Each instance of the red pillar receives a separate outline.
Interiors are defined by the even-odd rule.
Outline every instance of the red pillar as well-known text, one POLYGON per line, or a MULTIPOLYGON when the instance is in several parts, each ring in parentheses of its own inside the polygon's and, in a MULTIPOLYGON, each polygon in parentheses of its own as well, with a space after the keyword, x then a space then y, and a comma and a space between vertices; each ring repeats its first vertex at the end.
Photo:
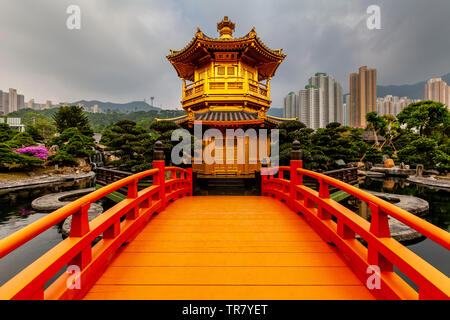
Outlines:
POLYGON ((295 200, 297 199, 295 187, 297 185, 302 184, 302 179, 299 179, 299 175, 296 169, 303 168, 302 155, 300 148, 300 144, 298 141, 294 141, 292 147, 290 165, 290 188, 289 201, 288 203, 291 209, 295 210, 295 200))
POLYGON ((159 198, 161 201, 161 206, 160 211, 164 210, 166 206, 165 187, 165 168, 164 153, 162 147, 162 142, 158 141, 155 143, 155 147, 153 157, 153 168, 159 169, 158 174, 154 176, 154 185, 156 181, 159 186, 159 198))

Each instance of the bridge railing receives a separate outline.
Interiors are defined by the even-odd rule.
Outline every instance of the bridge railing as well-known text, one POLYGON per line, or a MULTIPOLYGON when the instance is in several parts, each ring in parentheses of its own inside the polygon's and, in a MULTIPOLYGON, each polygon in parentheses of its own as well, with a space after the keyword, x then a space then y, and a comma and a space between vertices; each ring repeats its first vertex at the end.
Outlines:
POLYGON ((327 241, 334 244, 345 257, 363 283, 367 284, 369 277, 374 273, 380 278, 380 287, 372 291, 381 298, 394 299, 450 299, 450 282, 449 278, 406 247, 391 237, 388 218, 390 216, 400 221, 446 249, 450 250, 450 234, 428 222, 388 202, 334 178, 315 172, 309 171, 302 168, 301 154, 297 143, 294 148, 290 167, 270 168, 264 168, 266 174, 262 174, 262 195, 275 197, 286 202, 293 210, 302 214, 321 236, 327 241), (348 193, 357 198, 367 203, 371 211, 371 218, 370 222, 330 198, 330 186, 348 193), (305 176, 315 179, 319 182, 319 190, 316 191, 303 185, 303 180, 305 176), (394 265, 418 286, 418 293, 405 281, 394 272, 394 265), (290 180, 281 179, 274 174, 277 170, 282 171, 290 170, 290 180), (366 242, 367 247, 357 239, 357 235, 366 242))
POLYGON ((68 299, 82 297, 98 278, 120 246, 129 241, 142 229, 155 213, 161 212, 165 208, 167 201, 171 201, 183 195, 192 195, 192 169, 184 169, 173 167, 165 167, 161 145, 157 143, 153 164, 154 168, 122 179, 95 191, 53 212, 0 241, 0 259, 20 247, 40 234, 71 216, 72 220, 69 237, 55 246, 11 279, 0 288, 0 299, 68 299), (123 187, 128 187, 127 198, 106 211, 91 221, 88 220, 88 211, 90 204, 123 187), (153 184, 138 192, 137 185, 139 181, 149 177, 153 177, 153 184), (67 270, 45 289, 46 284, 59 272, 65 269, 67 270), (165 179, 167 170, 172 172, 170 179, 165 179))

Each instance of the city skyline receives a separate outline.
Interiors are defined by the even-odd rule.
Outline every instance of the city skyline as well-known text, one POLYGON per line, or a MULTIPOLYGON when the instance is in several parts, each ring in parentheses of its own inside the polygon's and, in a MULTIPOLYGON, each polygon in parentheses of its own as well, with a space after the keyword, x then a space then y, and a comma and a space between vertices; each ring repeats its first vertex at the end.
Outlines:
POLYGON ((344 92, 348 92, 347 71, 367 64, 377 69, 381 75, 378 82, 384 84, 405 84, 439 76, 448 64, 444 52, 448 52, 448 43, 434 36, 435 24, 450 5, 447 1, 434 0, 432 5, 413 1, 379 2, 382 14, 382 30, 368 30, 366 25, 368 1, 353 1, 334 3, 320 1, 272 2, 220 3, 210 6, 201 1, 182 5, 174 1, 154 2, 137 1, 132 5, 117 3, 112 6, 103 2, 78 1, 82 14, 81 30, 68 30, 65 26, 69 1, 28 3, 27 10, 22 10, 22 5, 12 1, 3 1, 0 5, 0 31, 8 47, 0 53, 1 87, 19 88, 37 101, 76 101, 80 99, 123 102, 148 99, 154 95, 159 105, 175 108, 180 107, 179 84, 164 58, 171 49, 180 50, 198 26, 209 36, 215 35, 214 23, 225 13, 238 24, 237 34, 242 34, 254 26, 257 32, 264 34, 270 47, 283 48, 288 57, 285 64, 281 66, 272 85, 272 106, 282 107, 283 98, 291 87, 301 87, 315 70, 326 70, 342 81, 344 92), (405 19, 419 14, 424 19, 405 19), (402 52, 404 47, 412 48, 406 53, 402 52), (389 48, 379 54, 380 47, 389 48), (431 53, 425 47, 434 47, 431 53), (426 20, 426 14, 434 18, 426 20), (28 21, 24 25, 16 21, 28 21))

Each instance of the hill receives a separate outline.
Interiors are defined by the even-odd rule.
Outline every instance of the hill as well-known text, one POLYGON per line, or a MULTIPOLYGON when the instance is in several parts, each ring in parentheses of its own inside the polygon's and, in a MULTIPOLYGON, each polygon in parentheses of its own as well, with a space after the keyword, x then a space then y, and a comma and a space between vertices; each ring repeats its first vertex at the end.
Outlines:
POLYGON ((86 101, 88 100, 82 100, 70 103, 69 105, 75 105, 82 104, 87 107, 91 107, 97 104, 100 109, 104 112, 110 111, 125 112, 149 111, 153 110, 155 111, 159 111, 162 109, 157 107, 152 106, 147 103, 143 101, 134 101, 126 103, 122 103, 104 102, 96 100, 86 101))
MULTIPOLYGON (((380 86, 382 85, 377 86, 377 97, 383 97, 390 94, 391 95, 402 97, 402 96, 406 96, 412 99, 424 99, 424 88, 427 81, 423 81, 415 84, 405 85, 396 85, 380 86)), ((450 72, 447 74, 440 77, 450 85, 450 72)))

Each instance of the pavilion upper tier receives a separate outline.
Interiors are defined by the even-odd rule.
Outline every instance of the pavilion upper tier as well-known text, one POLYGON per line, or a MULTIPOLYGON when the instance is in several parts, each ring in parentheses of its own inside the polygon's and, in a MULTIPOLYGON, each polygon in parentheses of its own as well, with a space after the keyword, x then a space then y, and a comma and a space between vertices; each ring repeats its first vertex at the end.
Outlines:
POLYGON ((175 68, 179 76, 183 81, 183 93, 182 106, 188 112, 194 112, 212 110, 239 110, 252 112, 261 111, 265 113, 270 107, 270 80, 274 75, 278 67, 286 56, 281 49, 275 50, 270 49, 260 40, 254 28, 245 36, 237 38, 232 36, 236 25, 226 17, 216 25, 220 35, 218 39, 206 36, 199 28, 192 40, 184 49, 177 51, 171 50, 167 58, 175 68))

